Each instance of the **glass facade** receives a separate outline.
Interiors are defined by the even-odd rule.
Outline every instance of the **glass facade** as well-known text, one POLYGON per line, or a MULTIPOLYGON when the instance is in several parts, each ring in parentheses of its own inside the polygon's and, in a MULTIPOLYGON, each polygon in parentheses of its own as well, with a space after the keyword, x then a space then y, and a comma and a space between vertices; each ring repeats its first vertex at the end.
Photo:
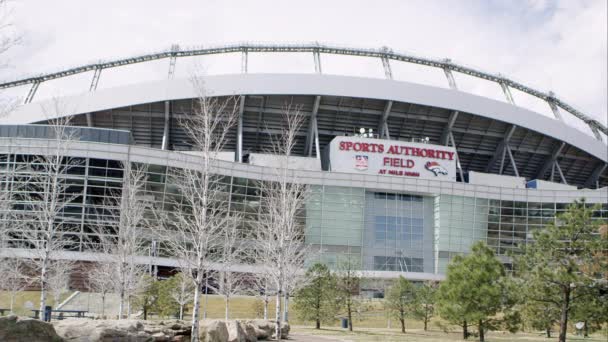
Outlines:
MULTIPOLYGON (((508 264, 508 252, 531 238, 532 232, 553 221, 558 213, 565 210, 568 204, 555 201, 541 202, 512 201, 442 194, 398 193, 355 187, 327 185, 312 185, 310 195, 301 217, 305 240, 313 250, 311 262, 320 261, 333 266, 345 255, 359 260, 363 270, 443 274, 451 258, 467 252, 475 241, 485 241, 508 264)), ((65 165, 70 165, 65 177, 70 186, 65 190, 73 199, 63 212, 62 230, 71 242, 66 248, 75 251, 86 251, 98 241, 92 227, 111 194, 121 191, 123 172, 120 161, 91 158, 66 158, 65 165)), ((244 214, 241 229, 247 230, 252 228, 258 214, 260 201, 257 180, 241 177, 225 176, 218 179, 227 194, 227 204, 231 210, 244 214)), ((147 165, 146 197, 164 210, 171 210, 179 196, 174 185, 167 182, 168 166, 147 165)), ((13 183, 30 178, 40 170, 31 166, 32 156, 12 154, 0 156, 0 166, 2 189, 9 189, 13 183)), ((11 234, 8 242, 14 246, 28 246, 18 234, 11 234)), ((601 210, 595 213, 597 218, 608 218, 608 204, 603 202, 601 210)), ((20 208, 27 208, 27 203, 19 203, 20 208)), ((17 193, 26 190, 14 188, 17 193)))

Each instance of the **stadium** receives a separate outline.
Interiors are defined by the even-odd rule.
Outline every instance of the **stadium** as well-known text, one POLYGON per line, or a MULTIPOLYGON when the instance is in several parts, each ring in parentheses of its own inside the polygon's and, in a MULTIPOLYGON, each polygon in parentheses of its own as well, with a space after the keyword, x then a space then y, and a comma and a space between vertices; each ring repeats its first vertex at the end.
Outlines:
MULTIPOLYGON (((167 169, 187 167, 198 158, 179 120, 191 114, 197 94, 188 78, 174 78, 175 69, 182 59, 199 56, 241 54, 241 73, 205 76, 205 83, 212 97, 238 97, 240 114, 219 161, 219 172, 230 189, 230 209, 251 213, 259 202, 258 181, 272 173, 273 157, 267 154, 274 135, 281 133, 281 113, 286 103, 298 107, 307 117, 294 150, 299 162, 291 164, 298 179, 309 184, 314 191, 304 210, 304 236, 318 260, 333 266, 342 255, 360 260, 361 269, 370 278, 392 278, 402 275, 413 280, 441 280, 452 257, 468 252, 473 242, 485 241, 508 267, 508 252, 531 237, 531 233, 549 223, 572 202, 583 197, 589 205, 601 204, 597 218, 608 218, 608 130, 605 125, 575 109, 552 93, 544 93, 499 74, 488 73, 449 61, 424 58, 383 49, 357 49, 316 44, 300 45, 265 45, 247 44, 186 50, 175 47, 164 52, 87 65, 0 84, 0 89, 28 88, 22 105, 0 119, 1 171, 7 173, 34 156, 51 152, 53 147, 48 127, 49 111, 59 100, 62 109, 50 115, 70 116, 77 129, 79 141, 70 145, 69 156, 82 159, 82 167, 68 176, 80 202, 70 207, 71 239, 75 242, 61 257, 84 261, 95 260, 87 248, 88 235, 94 234, 86 212, 103 201, 109 190, 122 187, 122 162, 146 164, 148 174, 146 191, 159 204, 167 202, 172 187, 167 182, 167 169), (248 73, 248 55, 256 53, 292 53, 308 53, 314 63, 314 73, 248 73), (167 78, 106 89, 97 89, 105 71, 128 65, 160 61, 168 63, 167 78), (327 74, 322 71, 321 55, 364 57, 379 60, 384 79, 327 74), (92 75, 92 82, 80 94, 53 100, 37 100, 37 90, 47 82, 82 74, 92 75), (445 88, 393 79, 393 67, 406 62, 445 74, 445 88), (490 82, 503 92, 500 100, 460 91, 455 75, 464 75, 480 82, 490 82), (555 117, 549 117, 516 103, 515 91, 541 100, 555 117), (574 124, 564 119, 566 115, 577 119, 574 124)), ((150 241, 150 253, 140 261, 162 267, 177 266, 171 256, 155 250, 156 241, 150 241)), ((15 251, 27 258, 27 249, 15 251)))

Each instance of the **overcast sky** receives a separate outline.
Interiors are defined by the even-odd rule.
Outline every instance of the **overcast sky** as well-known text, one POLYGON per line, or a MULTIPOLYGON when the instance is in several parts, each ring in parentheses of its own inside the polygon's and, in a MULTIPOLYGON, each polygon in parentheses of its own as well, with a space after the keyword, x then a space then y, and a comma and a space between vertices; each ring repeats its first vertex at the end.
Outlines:
MULTIPOLYGON (((175 42, 181 46, 207 46, 244 41, 257 42, 318 42, 369 48, 390 47, 394 50, 435 58, 450 58, 454 61, 505 75, 543 91, 552 90, 568 103, 603 122, 607 122, 607 0, 531 0, 353 1, 317 0, 295 1, 75 1, 16 0, 11 3, 14 30, 22 35, 24 41, 9 53, 10 68, 2 70, 1 80, 62 69, 64 67, 167 49, 175 42)), ((294 54, 285 56, 250 55, 250 72, 313 72, 312 55, 294 54)), ((100 88, 166 77, 167 60, 156 63, 101 74, 100 88)), ((383 77, 382 68, 379 60, 323 55, 323 72, 383 77)), ((194 65, 202 66, 208 73, 239 72, 240 55, 220 58, 204 58, 197 61, 178 61, 177 76, 186 76, 194 65)), ((448 87, 441 70, 407 66, 393 61, 394 78, 448 87)), ((91 75, 87 74, 62 83, 40 86, 40 97, 87 90, 91 75)), ((503 100, 499 87, 456 74, 456 81, 461 89, 503 100)), ((549 107, 515 92, 515 101, 549 115, 549 107)))

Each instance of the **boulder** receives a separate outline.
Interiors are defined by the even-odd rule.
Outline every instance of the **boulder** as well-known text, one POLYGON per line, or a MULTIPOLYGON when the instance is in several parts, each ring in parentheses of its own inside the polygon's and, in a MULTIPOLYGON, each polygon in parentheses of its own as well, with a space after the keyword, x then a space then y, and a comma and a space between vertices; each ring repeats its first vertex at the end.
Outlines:
POLYGON ((150 321, 128 320, 97 320, 67 319, 62 321, 58 321, 54 323, 55 327, 59 336, 70 342, 89 342, 124 341, 185 341, 190 339, 190 326, 180 321, 150 321))
POLYGON ((34 342, 59 342, 64 340, 55 332, 54 326, 49 323, 35 319, 11 315, 4 317, 0 317, 0 341, 7 342, 19 342, 23 341, 34 342))
POLYGON ((243 327, 243 329, 245 332, 245 341, 248 342, 257 342, 258 338, 257 337, 256 330, 253 324, 245 322, 239 321, 239 325, 240 323, 243 327))
POLYGON ((233 320, 231 320, 226 322, 228 333, 228 342, 246 342, 245 335, 246 333, 242 324, 241 325, 239 321, 233 320))
POLYGON ((229 336, 227 327, 225 322, 220 320, 202 320, 199 324, 199 337, 202 342, 224 342, 228 341, 229 336))
POLYGON ((271 321, 267 320, 259 319, 253 320, 245 321, 245 323, 252 326, 255 332, 256 338, 259 340, 264 340, 269 338, 273 335, 275 330, 274 325, 271 321))

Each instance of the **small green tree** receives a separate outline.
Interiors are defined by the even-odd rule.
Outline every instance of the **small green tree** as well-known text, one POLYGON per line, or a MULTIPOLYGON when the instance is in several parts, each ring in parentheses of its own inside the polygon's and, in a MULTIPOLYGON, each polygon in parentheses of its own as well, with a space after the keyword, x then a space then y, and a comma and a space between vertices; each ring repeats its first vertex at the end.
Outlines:
POLYGON ((334 319, 337 312, 336 297, 336 280, 326 265, 320 263, 316 263, 309 268, 306 273, 307 285, 296 292, 294 300, 294 305, 299 317, 304 320, 315 321, 315 328, 320 329, 322 322, 330 322, 334 319))
POLYGON ((139 293, 133 297, 133 305, 142 309, 143 315, 143 319, 146 320, 148 315, 151 311, 155 311, 157 303, 159 298, 160 286, 160 282, 149 275, 142 275, 141 283, 141 287, 139 293))
POLYGON ((503 265, 496 257, 493 251, 482 242, 477 242, 472 247, 471 253, 466 256, 456 256, 449 265, 445 281, 439 286, 439 312, 444 319, 463 326, 463 338, 468 338, 467 326, 472 323, 478 327, 480 342, 485 341, 485 331, 497 329, 496 315, 504 309, 503 305, 504 287, 501 281, 505 274, 503 265))
POLYGON ((416 305, 415 296, 415 286, 408 280, 401 276, 389 289, 385 301, 385 306, 393 316, 400 321, 402 333, 405 333, 405 318, 412 315, 416 305))
POLYGON ((572 308, 572 314, 573 322, 584 322, 584 337, 589 337, 589 334, 602 328, 602 325, 608 323, 608 289, 602 289, 598 287, 591 290, 590 295, 584 297, 579 300, 574 302, 572 308))
POLYGON ((425 281, 420 287, 416 288, 415 293, 415 304, 416 304, 413 308, 413 317, 418 320, 422 320, 424 324, 424 330, 427 331, 429 322, 434 315, 435 311, 436 294, 438 286, 438 283, 433 281, 425 281))
POLYGON ((358 266, 359 264, 356 260, 350 257, 348 257, 338 261, 338 269, 336 272, 337 282, 336 286, 337 302, 342 312, 347 316, 348 322, 348 327, 349 331, 353 331, 353 314, 362 308, 362 304, 358 297, 361 279, 358 266))
POLYGON ((526 300, 546 303, 559 311, 559 342, 565 342, 568 325, 569 317, 575 304, 592 295, 602 282, 600 278, 606 275, 606 262, 599 263, 600 269, 593 269, 599 255, 605 257, 605 252, 608 248, 608 240, 599 236, 601 220, 593 218, 594 212, 599 211, 599 206, 590 207, 582 200, 571 204, 564 213, 559 214, 554 222, 544 228, 533 233, 533 241, 523 248, 523 254, 516 258, 516 272, 522 278, 527 287, 521 290, 528 295, 526 300))
POLYGON ((185 305, 192 303, 194 290, 194 283, 190 277, 183 273, 179 272, 163 282, 161 299, 162 313, 173 314, 177 311, 179 312, 177 316, 179 320, 183 319, 185 305))

